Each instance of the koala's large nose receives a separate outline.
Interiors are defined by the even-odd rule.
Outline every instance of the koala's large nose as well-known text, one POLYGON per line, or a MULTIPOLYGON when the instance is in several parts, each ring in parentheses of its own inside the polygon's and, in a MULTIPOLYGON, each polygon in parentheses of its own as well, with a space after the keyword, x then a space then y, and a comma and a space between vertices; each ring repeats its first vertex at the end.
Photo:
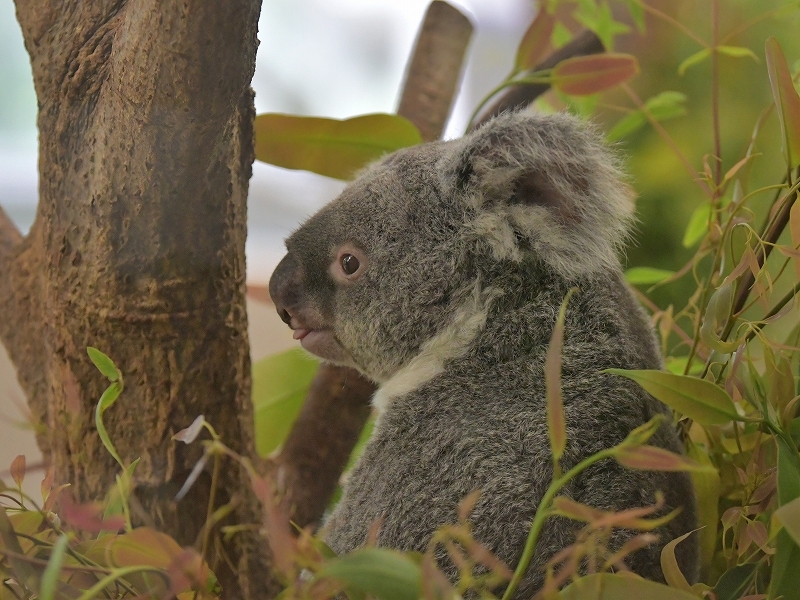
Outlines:
POLYGON ((280 318, 289 326, 299 298, 301 275, 301 269, 290 252, 280 262, 273 273, 269 283, 269 292, 280 318))

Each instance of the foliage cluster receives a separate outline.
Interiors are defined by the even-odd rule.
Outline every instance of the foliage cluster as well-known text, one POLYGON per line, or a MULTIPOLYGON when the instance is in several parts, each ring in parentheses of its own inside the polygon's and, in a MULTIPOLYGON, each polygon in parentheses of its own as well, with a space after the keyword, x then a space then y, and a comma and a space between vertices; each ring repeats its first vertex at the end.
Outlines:
MULTIPOLYGON (((466 595, 510 598, 533 553, 542 523, 555 514, 585 523, 575 542, 552 561, 542 598, 621 599, 649 597, 655 600, 794 598, 800 589, 800 423, 796 377, 800 332, 796 296, 800 288, 800 206, 796 202, 800 180, 800 97, 794 85, 798 77, 775 38, 762 39, 764 50, 739 44, 738 39, 762 23, 797 19, 800 7, 796 1, 751 15, 734 0, 710 0, 710 42, 696 31, 703 22, 679 19, 641 0, 549 0, 523 37, 511 75, 486 101, 509 85, 532 82, 551 83, 556 93, 537 103, 544 111, 558 105, 609 124, 607 136, 612 142, 634 139, 650 127, 684 170, 696 206, 681 241, 695 253, 682 268, 635 267, 625 273, 650 311, 662 339, 667 371, 614 371, 608 375, 629 377, 672 408, 686 435, 687 456, 676 456, 645 444, 658 422, 634 430, 622 444, 598 453, 564 474, 558 466, 566 430, 560 400, 560 341, 563 334, 563 309, 552 338, 547 364, 548 422, 556 475, 535 517, 520 565, 502 565, 470 535, 469 514, 475 495, 462 502, 459 522, 438 530, 424 554, 404 554, 370 546, 338 558, 308 530, 293 531, 280 495, 270 480, 257 474, 246 458, 233 454, 202 417, 175 438, 189 444, 204 432, 205 454, 196 471, 231 459, 247 469, 264 510, 264 531, 286 585, 283 598, 327 598, 343 590, 350 598, 429 599, 466 595), (609 514, 558 495, 560 488, 581 470, 604 458, 634 469, 690 470, 698 496, 702 558, 701 582, 689 584, 676 565, 673 540, 661 555, 666 585, 642 580, 625 572, 624 556, 649 542, 661 519, 650 517, 661 505, 609 514), (685 116, 693 100, 682 91, 662 90, 643 100, 628 82, 636 75, 648 76, 649 64, 613 50, 618 36, 634 27, 644 31, 647 16, 652 31, 673 30, 701 48, 685 53, 676 69, 681 75, 709 67, 712 75, 703 81, 711 107, 700 106, 711 139, 695 135, 690 152, 668 132, 663 122, 685 116), (769 82, 772 100, 747 122, 723 123, 720 95, 724 61, 755 61, 769 82), (609 50, 605 55, 570 59, 545 72, 531 71, 548 49, 567 42, 576 23, 594 30, 609 50), (671 284, 691 288, 681 305, 662 307, 650 297, 671 284), (461 580, 451 585, 438 570, 435 557, 445 551, 461 569, 461 580), (640 532, 624 547, 611 552, 605 544, 615 526, 640 532), (725 135, 734 127, 747 129, 743 150, 736 156, 725 135), (736 23, 720 17, 723 10, 743 18, 736 23)), ((117 483, 104 505, 74 506, 64 486, 53 490, 45 479, 42 508, 21 492, 25 459, 19 457, 10 468, 15 487, 0 490, 0 598, 217 597, 218 591, 208 558, 212 529, 231 509, 210 499, 207 525, 195 549, 182 549, 169 537, 146 527, 132 528, 130 488, 136 465, 121 464, 117 483)), ((341 121, 263 114, 256 119, 257 157, 279 165, 346 179, 372 157, 420 141, 415 126, 395 115, 372 115, 341 121)), ((296 353, 255 365, 254 399, 262 453, 273 451, 286 434, 313 375, 314 365, 296 353)), ((90 357, 111 383, 96 407, 96 424, 107 450, 117 457, 102 418, 124 390, 121 373, 106 356, 90 348, 90 357)), ((253 523, 221 529, 228 536, 253 523)))

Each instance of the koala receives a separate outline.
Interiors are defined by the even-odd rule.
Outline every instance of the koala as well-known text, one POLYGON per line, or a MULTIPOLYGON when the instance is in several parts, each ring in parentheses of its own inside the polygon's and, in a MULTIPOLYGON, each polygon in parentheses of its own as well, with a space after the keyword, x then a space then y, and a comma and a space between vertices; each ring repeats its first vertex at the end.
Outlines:
MULTIPOLYGON (((659 369, 663 364, 651 325, 624 281, 618 256, 632 222, 634 202, 617 160, 591 126, 567 114, 538 115, 522 112, 503 114, 459 140, 427 143, 392 153, 365 169, 338 197, 305 222, 286 240, 287 253, 270 279, 269 290, 278 312, 305 350, 333 364, 351 366, 379 385, 372 401, 378 415, 374 433, 347 480, 343 496, 325 524, 327 543, 339 554, 364 545, 371 526, 379 521, 378 546, 423 552, 436 528, 457 521, 458 502, 478 488, 482 492, 470 516, 474 537, 513 569, 518 565, 535 511, 554 474, 546 421, 544 361, 559 308, 569 289, 577 287, 566 312, 561 375, 568 441, 561 463, 564 472, 590 455, 621 442, 631 430, 668 409, 629 380, 602 372, 606 368, 659 369)), ((661 540, 628 556, 627 566, 644 577, 663 581, 659 555, 665 543, 696 528, 695 498, 688 474, 627 470, 610 458, 596 464, 572 481, 561 494, 599 509, 616 510, 653 505, 658 491, 664 494, 663 514, 680 506, 679 515, 658 531, 661 540)), ((547 519, 531 565, 515 597, 528 599, 542 586, 546 561, 571 543, 582 525, 564 518, 547 519)), ((679 564, 690 582, 698 576, 698 536, 691 536, 676 547, 679 564)), ((671 418, 667 418, 649 443, 678 453, 683 450, 671 418)), ((456 567, 443 555, 439 562, 449 578, 457 577, 456 567)), ((621 530, 611 540, 617 548, 634 533, 621 530)))

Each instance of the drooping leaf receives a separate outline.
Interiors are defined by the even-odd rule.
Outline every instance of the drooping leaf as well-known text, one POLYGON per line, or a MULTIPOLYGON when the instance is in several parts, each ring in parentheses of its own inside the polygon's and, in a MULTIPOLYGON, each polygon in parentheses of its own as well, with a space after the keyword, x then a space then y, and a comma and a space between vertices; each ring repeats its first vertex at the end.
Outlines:
POLYGON ((645 580, 631 574, 596 573, 576 580, 560 591, 556 597, 560 600, 596 600, 600 599, 617 600, 697 600, 697 596, 691 593, 651 581, 645 580))
POLYGON ((766 41, 766 59, 770 82, 781 125, 789 166, 794 167, 800 164, 800 96, 794 86, 789 68, 786 59, 780 46, 775 38, 771 37, 766 41))
POLYGON ((381 600, 418 600, 421 588, 421 573, 420 566, 401 553, 386 549, 372 547, 358 550, 326 562, 317 573, 318 577, 329 577, 341 582, 348 588, 353 588, 381 600))
POLYGON ((724 283, 714 292, 708 302, 700 332, 701 338, 709 347, 718 352, 725 354, 735 352, 739 345, 740 341, 729 342, 721 340, 717 333, 717 329, 724 326, 730 316, 733 302, 733 290, 732 283, 724 283))
POLYGON ((686 228, 682 242, 684 247, 688 248, 693 246, 704 237, 707 232, 712 212, 712 205, 708 202, 704 202, 697 207, 692 214, 686 228))
POLYGON ((90 359, 99 371, 112 382, 118 381, 120 378, 120 374, 117 368, 111 359, 106 355, 96 348, 92 347, 87 347, 87 354, 89 355, 90 359))
MULTIPOLYGON (((795 248, 800 248, 800 202, 794 202, 790 210, 790 220, 789 224, 790 228, 792 243, 795 248)), ((800 257, 794 257, 793 260, 796 276, 799 281, 800 279, 800 257)))
POLYGON ((256 159, 286 168, 306 170, 343 180, 349 180, 363 167, 387 153, 420 143, 422 139, 418 130, 411 122, 401 116, 386 114, 369 114, 342 120, 269 113, 256 116, 255 124, 256 145, 255 150, 256 159))
POLYGON ((723 45, 717 47, 717 51, 721 54, 736 58, 742 58, 747 57, 752 58, 755 62, 759 62, 758 56, 753 51, 748 48, 739 46, 731 46, 723 45))
POLYGON ((559 63, 552 71, 552 86, 561 92, 570 95, 588 95, 606 90, 622 83, 639 73, 639 66, 635 57, 629 54, 610 53, 604 54, 570 58, 559 63))
POLYGON ((703 425, 724 424, 734 420, 741 420, 730 397, 723 389, 706 380, 655 370, 639 370, 607 369, 605 372, 623 376, 639 383, 646 391, 665 404, 703 425))
POLYGON ((572 288, 566 295, 561 304, 546 355, 545 366, 546 405, 548 431, 552 455, 555 462, 560 460, 566 445, 566 431, 565 418, 561 385, 561 365, 564 329, 565 313, 569 300, 576 288, 572 288))
POLYGON ((298 350, 293 349, 266 358, 253 365, 253 376, 252 395, 255 417, 256 442, 258 454, 265 456, 277 448, 284 440, 299 413, 309 388, 319 366, 319 362, 298 350))
POLYGON ((674 275, 674 271, 660 269, 649 267, 634 267, 625 271, 625 277, 628 282, 633 285, 652 285, 663 281, 674 275))
POLYGON ((696 535, 696 532, 689 532, 670 541, 662 548, 660 560, 663 574, 668 585, 672 588, 678 589, 692 594, 692 589, 679 567, 675 554, 675 547, 684 540, 691 535, 696 535))
POLYGON ((544 7, 540 5, 538 12, 522 39, 518 48, 515 61, 515 68, 520 71, 533 70, 543 57, 549 46, 555 23, 555 18, 544 7))
POLYGON ((711 56, 711 48, 705 48, 690 56, 680 63, 678 70, 679 75, 684 75, 687 69, 700 63, 711 56))

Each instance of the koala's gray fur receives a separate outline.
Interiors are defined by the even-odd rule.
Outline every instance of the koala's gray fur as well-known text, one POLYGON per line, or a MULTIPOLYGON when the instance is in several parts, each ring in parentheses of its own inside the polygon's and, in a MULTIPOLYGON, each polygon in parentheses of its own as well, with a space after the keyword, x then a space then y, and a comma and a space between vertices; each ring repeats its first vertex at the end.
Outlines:
MULTIPOLYGON (((425 144, 396 152, 373 165, 287 239, 288 252, 270 281, 270 291, 280 314, 309 350, 335 363, 352 366, 380 385, 373 402, 380 413, 372 439, 348 479, 344 495, 326 524, 328 544, 340 554, 364 544, 370 525, 382 519, 377 542, 382 546, 423 551, 436 527, 456 521, 457 503, 476 488, 483 491, 471 516, 475 537, 514 569, 519 560, 534 512, 553 475, 545 412, 544 359, 559 307, 569 288, 578 286, 566 313, 562 382, 569 441, 562 462, 564 471, 591 454, 620 442, 632 429, 667 409, 631 381, 601 372, 605 368, 659 369, 662 363, 650 324, 623 281, 618 256, 632 217, 633 199, 614 159, 591 128, 568 115, 504 114, 460 140, 425 144), (348 254, 358 258, 359 271, 346 275, 342 262, 348 254)), ((653 504, 657 490, 665 493, 665 511, 682 506, 680 515, 660 531, 661 541, 630 556, 629 567, 645 577, 662 580, 659 556, 664 543, 696 527, 693 491, 687 474, 630 471, 607 459, 578 477, 562 493, 597 508, 617 510, 653 504)), ((557 551, 573 542, 577 523, 553 517, 545 524, 531 567, 516 597, 529 598, 543 582, 542 565, 557 551)), ((695 535, 677 546, 679 562, 690 581, 696 577, 698 548, 695 535)), ((669 419, 649 443, 680 453, 682 448, 669 419)), ((456 574, 452 563, 441 561, 449 577, 456 574)), ((622 532, 613 541, 619 546, 631 532, 622 532)))

